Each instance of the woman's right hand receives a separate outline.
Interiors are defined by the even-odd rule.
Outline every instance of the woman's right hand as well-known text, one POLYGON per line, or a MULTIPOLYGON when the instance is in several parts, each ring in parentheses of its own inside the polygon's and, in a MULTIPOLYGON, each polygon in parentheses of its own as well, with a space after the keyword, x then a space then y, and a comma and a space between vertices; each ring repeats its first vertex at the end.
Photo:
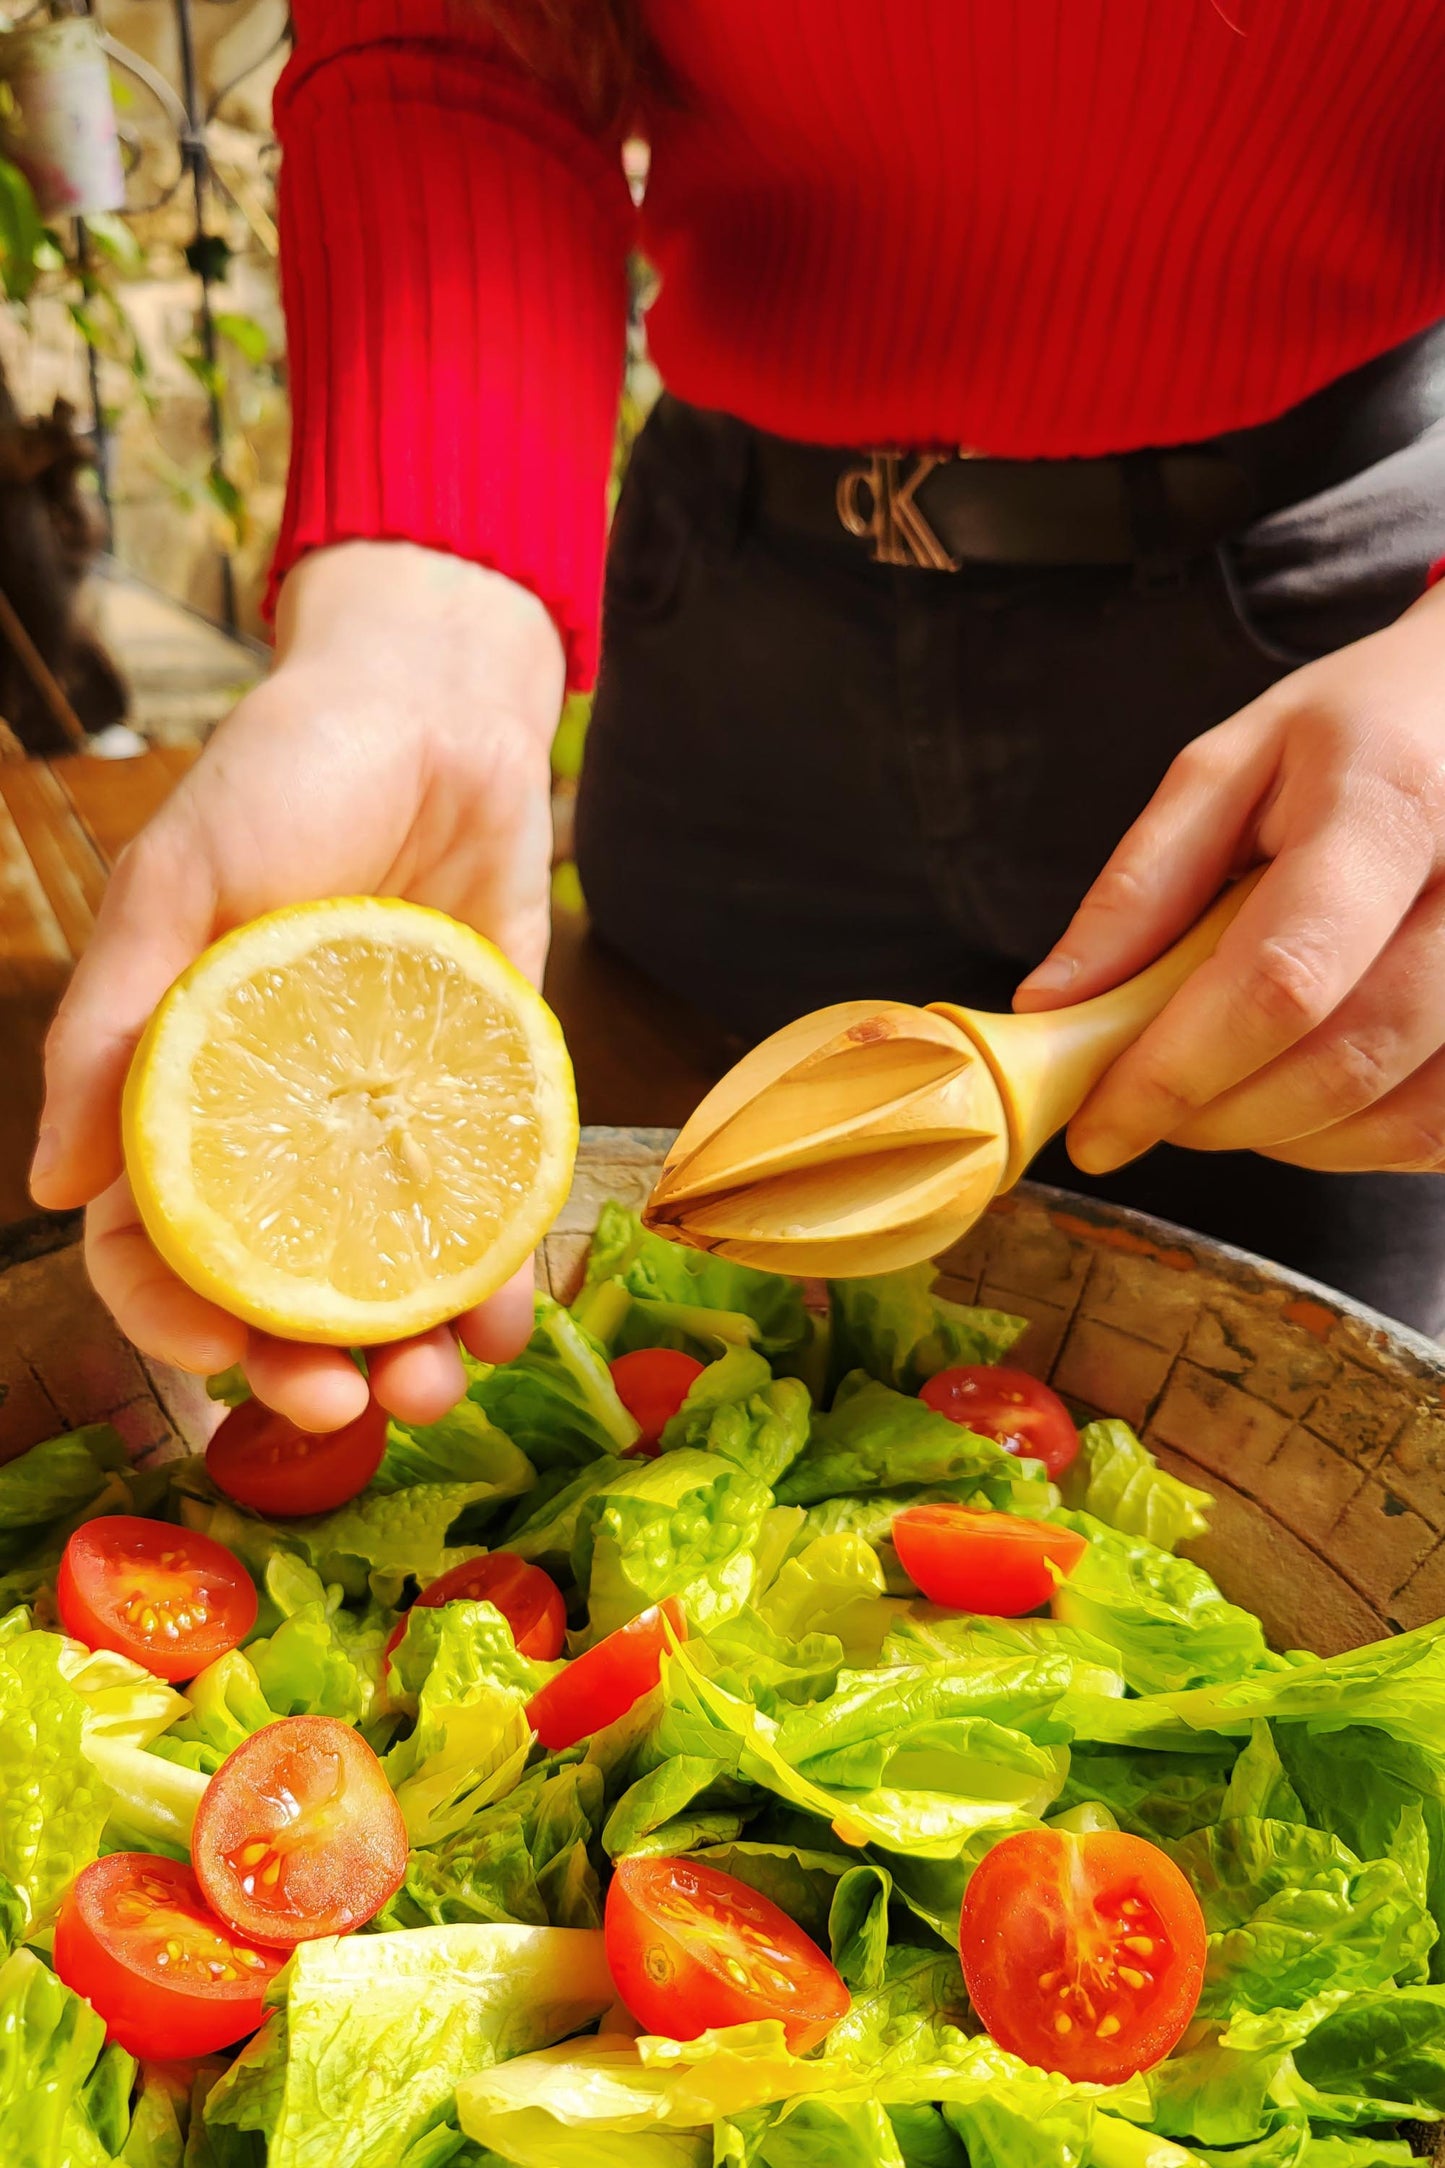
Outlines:
MULTIPOLYGON (((181 1284, 150 1248, 121 1168, 120 1098, 131 1054, 159 998, 202 949, 226 930, 281 904, 339 894, 384 893, 440 908, 488 935, 536 982, 547 947, 551 844, 549 749, 563 693, 563 648, 552 620, 535 596, 500 575, 408 543, 349 542, 305 556, 286 578, 279 603, 276 669, 222 723, 187 778, 117 862, 89 945, 59 1010, 46 1047, 46 1104, 30 1182, 37 1202, 50 1210, 87 1205, 86 1250, 92 1280, 124 1331, 142 1351, 195 1373, 212 1373, 241 1361, 258 1396, 308 1429, 337 1428, 360 1412, 367 1386, 344 1352, 279 1341, 256 1332, 181 1284)), ((369 1367, 377 1397, 404 1419, 432 1421, 460 1396, 464 1378, 450 1329, 374 1354, 369 1367)), ((494 1361, 518 1351, 531 1328, 530 1270, 455 1327, 469 1349, 494 1361)))

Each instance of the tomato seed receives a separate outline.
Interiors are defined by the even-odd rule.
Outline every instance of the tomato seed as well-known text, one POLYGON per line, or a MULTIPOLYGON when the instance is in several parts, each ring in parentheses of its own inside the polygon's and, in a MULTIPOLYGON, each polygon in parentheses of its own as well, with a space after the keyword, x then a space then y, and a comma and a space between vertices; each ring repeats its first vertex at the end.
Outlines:
POLYGON ((1146 1979, 1144 1974, 1135 1969, 1126 1967, 1119 1967, 1119 1977, 1127 1986, 1136 1991, 1141 1990, 1146 1985, 1146 1979))
POLYGON ((1121 2030, 1121 2022, 1116 2016, 1108 2015, 1100 2022, 1096 2029, 1096 2037, 1104 2039, 1111 2038, 1121 2030))
POLYGON ((1058 2013, 1054 2020, 1054 2028, 1056 2033, 1061 2036, 1066 2036, 1071 2033, 1073 2028, 1072 2020, 1066 2013, 1058 2013))
POLYGON ((1124 1948, 1143 1957, 1149 1957, 1154 1954, 1155 1946, 1154 1942, 1150 1937, 1137 1935, 1124 1938, 1124 1948))

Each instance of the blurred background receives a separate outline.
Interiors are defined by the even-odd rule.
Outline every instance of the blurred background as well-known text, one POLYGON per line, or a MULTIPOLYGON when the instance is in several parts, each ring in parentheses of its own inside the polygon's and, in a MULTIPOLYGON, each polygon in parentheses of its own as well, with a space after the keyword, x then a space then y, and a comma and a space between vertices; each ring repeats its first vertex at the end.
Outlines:
MULTIPOLYGON (((24 1179, 39 1113, 43 1032, 88 933, 113 859, 180 778, 217 722, 267 667, 264 592, 284 497, 289 435, 284 323, 280 305, 272 96, 289 48, 287 0, 46 0, 46 5, 0 5, 0 1225, 30 1212, 24 1179)), ((568 703, 554 748, 555 944, 547 990, 574 1047, 585 1120, 678 1122, 731 1054, 591 946, 570 853, 571 803, 585 739, 586 701, 568 703)), ((647 272, 637 265, 628 372, 619 420, 618 467, 656 389, 640 327, 647 272)), ((640 147, 630 161, 635 186, 643 184, 640 147)))

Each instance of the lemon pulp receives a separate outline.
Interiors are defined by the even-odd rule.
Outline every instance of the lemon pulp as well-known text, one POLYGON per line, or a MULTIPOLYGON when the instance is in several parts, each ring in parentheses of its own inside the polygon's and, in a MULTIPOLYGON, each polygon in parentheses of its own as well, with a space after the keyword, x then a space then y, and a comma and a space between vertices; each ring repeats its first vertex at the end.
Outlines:
POLYGON ((484 1299, 524 1261, 564 1200, 576 1147, 576 1112, 569 1064, 557 1024, 537 994, 487 941, 437 913, 387 899, 342 900, 274 913, 216 943, 166 996, 138 1051, 126 1093, 126 1159, 142 1216, 156 1246, 185 1281, 249 1321, 288 1337, 359 1344, 402 1337, 484 1299))

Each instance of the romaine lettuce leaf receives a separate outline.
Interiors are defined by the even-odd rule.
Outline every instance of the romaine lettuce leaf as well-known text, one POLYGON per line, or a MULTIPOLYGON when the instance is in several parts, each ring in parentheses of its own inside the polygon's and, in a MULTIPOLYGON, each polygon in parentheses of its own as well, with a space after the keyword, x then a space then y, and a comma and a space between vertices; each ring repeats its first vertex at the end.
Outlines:
POLYGON ((1010 1497, 1020 1481, 1039 1494, 1039 1511, 1046 1510, 1053 1493, 1044 1480, 1041 1464, 1021 1462, 993 1441, 967 1431, 914 1398, 901 1394, 855 1370, 841 1384, 830 1412, 815 1418, 808 1446, 775 1487, 778 1503, 806 1506, 867 1491, 965 1483, 983 1489, 989 1477, 1002 1480, 1010 1497))
POLYGON ((1413 1975, 1437 1938, 1437 1931, 1395 1859, 1361 1862, 1337 1838, 1299 1823, 1237 1816, 1196 1832, 1169 1847, 1170 1855, 1186 1875, 1200 1899, 1211 1939, 1200 2016, 1226 2015, 1242 2009, 1260 2012, 1303 2004, 1326 1991, 1381 1987, 1402 1974, 1413 1975))
POLYGON ((0 1639, 0 1782, 0 1872, 24 1898, 31 1921, 45 1921, 74 1874, 96 1856, 110 1806, 109 1790, 83 1749, 87 1703, 65 1675, 66 1650, 76 1647, 55 1634, 23 1629, 0 1639))
POLYGON ((1306 2117, 1316 2125, 1365 2126, 1445 2115, 1445 1987, 1412 1985, 1355 1993, 1331 1991, 1296 2009, 1239 2013, 1224 2026, 1201 2020, 1187 2034, 1181 2048, 1149 2073, 1154 2130, 1207 2146, 1243 2146, 1269 2134, 1283 2117, 1306 2117))
POLYGON ((883 1696, 861 1695, 833 1729, 818 1721, 818 1711, 802 1708, 777 1722, 744 1698, 722 1691, 683 1646, 664 1661, 664 1712, 655 1738, 655 1752, 716 1756, 745 1781, 769 1789, 788 1804, 825 1820, 845 1843, 940 1858, 953 1857, 971 1833, 1009 1825, 1019 1814, 1037 1814, 1057 1795, 1068 1761, 1063 1749, 1037 1745, 1022 1732, 980 1715, 955 1714, 936 1694, 921 1688, 910 1704, 903 1689, 891 1713, 883 1696), (786 1737, 797 1762, 783 1749, 786 1737))
POLYGON ((868 1649, 876 1660, 884 1638, 896 1620, 896 1611, 881 1603, 885 1586, 882 1565, 871 1545, 855 1534, 845 1532, 815 1539, 783 1561, 772 1582, 754 1595, 755 1617, 774 1633, 795 1644, 816 1633, 835 1636, 849 1656, 868 1649))
POLYGON ((737 1349, 708 1366, 694 1382, 678 1412, 665 1427, 660 1442, 665 1453, 683 1447, 710 1451, 728 1460, 771 1487, 804 1449, 809 1436, 811 1405, 806 1388, 794 1378, 774 1381, 763 1357, 737 1349))
POLYGON ((636 1442, 640 1429, 616 1394, 603 1348, 562 1305, 538 1295, 533 1335, 521 1355, 471 1382, 467 1394, 522 1452, 537 1470, 584 1465, 598 1454, 620 1455, 636 1442))
MULTIPOLYGON (((940 2103, 968 2147, 968 2156, 997 2168, 1052 2168, 1093 2161, 1101 2168, 1187 2168, 1187 2156, 1103 2110, 1094 2092, 1025 2065, 984 2038, 950 2040, 948 2052, 935 2060, 918 2056, 916 2037, 867 2060, 833 2051, 838 2027, 818 2055, 802 2059, 788 2053, 780 2023, 761 2023, 719 2030, 682 2043, 648 2036, 633 2042, 608 2033, 492 2067, 457 2087, 460 2127, 516 2168, 625 2168, 628 2162, 702 2168, 713 2159, 708 2125, 717 2124, 720 2161, 767 2160, 775 2168, 834 2159, 832 2151, 814 2154, 815 2141, 843 2147, 837 2157, 848 2163, 859 2123, 830 2114, 801 2125, 799 2150, 760 2154, 747 2150, 764 2128, 785 2132, 808 2108, 869 2109, 867 2142, 883 2145, 880 2162, 897 2161, 872 2110, 940 2103), (779 2105, 784 2109, 771 2123, 752 2118, 779 2105), (664 2134, 677 2144, 669 2153, 657 2145, 664 2134)), ((1139 2113, 1138 2088, 1121 2098, 1139 2113)))
POLYGON ((720 1834, 716 1817, 725 1817, 727 1831, 735 1835, 759 1802, 756 1793, 728 1774, 725 1761, 719 1757, 676 1753, 667 1755, 634 1781, 616 1802, 602 1832, 603 1849, 611 1859, 642 1852, 666 1855, 693 1847, 680 1841, 682 1822, 697 1826, 699 1845, 715 1841, 720 1834), (661 1832, 668 1833, 668 1842, 661 1842, 661 1832))
POLYGON ((1194 1753, 1152 1752, 1074 1742, 1068 1779, 1058 1801, 1065 1810, 1090 1800, 1107 1805, 1121 1829, 1161 1845, 1214 1823, 1221 1815, 1236 1753, 1231 1742, 1200 1740, 1194 1753))
MULTIPOLYGON (((1396 1740, 1438 1754, 1445 1731, 1445 1624, 1444 1620, 1324 1659, 1297 1652, 1286 1658, 1264 1657, 1250 1673, 1232 1672, 1222 1660, 1212 1670, 1213 1683, 1154 1692, 1147 1699, 1102 1710, 1097 1736, 1119 1743, 1187 1744, 1192 1734, 1211 1732, 1247 1736, 1253 1723, 1266 1720, 1278 1727, 1302 1723, 1321 1735, 1357 1725, 1373 1726, 1396 1740)), ((1056 1608, 1074 1611, 1074 1591, 1090 1560, 1084 1559, 1056 1600, 1056 1608)), ((1210 1620, 1210 1638, 1217 1638, 1223 1623, 1204 1600, 1197 1617, 1210 1620)), ((1170 1560, 1169 1567, 1187 1575, 1198 1571, 1183 1560, 1170 1560)), ((1247 1613, 1233 1615, 1257 1626, 1247 1613)), ((1097 1632, 1102 1624, 1086 1618, 1097 1632)))
POLYGON ((637 1215, 616 1202, 608 1202, 599 1215, 584 1282, 584 1295, 609 1279, 619 1279, 630 1295, 641 1301, 737 1315, 750 1319, 755 1327, 754 1345, 765 1355, 796 1348, 806 1336, 806 1319, 801 1286, 792 1279, 753 1270, 663 1239, 644 1230, 637 1215))
POLYGON ((434 1608, 414 1607, 391 1662, 404 1692, 416 1695, 417 1713, 413 1729, 387 1751, 382 1764, 401 1807, 413 1847, 431 1845, 465 1830, 477 1814, 511 1789, 525 1765, 532 1740, 524 1705, 555 1667, 537 1664, 519 1654, 508 1623, 490 1603, 458 1601, 434 1608))
POLYGON ((501 2058, 524 2054, 593 2021, 614 1999, 600 1932, 505 1925, 459 1925, 313 1941, 299 1946, 288 1968, 284 2036, 271 2023, 209 2094, 204 2112, 206 2125, 264 2129, 267 2168, 400 2168, 415 2158, 408 2150, 451 2117, 458 2080, 501 2058))
POLYGON ((1127 1424, 1115 1419, 1086 1424, 1079 1432, 1079 1456, 1062 1480, 1066 1502, 1125 1534, 1142 1537, 1169 1553, 1207 1531, 1211 1496, 1163 1470, 1127 1424))
POLYGON ((599 1638, 666 1596, 679 1597, 692 1625, 703 1628, 736 1612, 750 1594, 755 1570, 755 1546, 772 1497, 764 1482, 715 1453, 680 1447, 653 1460, 597 1461, 507 1536, 507 1547, 587 1591, 590 1640, 599 1638))
POLYGON ((958 1305, 932 1293, 937 1267, 926 1263, 884 1275, 829 1283, 832 1368, 836 1380, 857 1369, 905 1394, 915 1394, 930 1377, 951 1366, 999 1363, 1027 1328, 1027 1319, 991 1310, 958 1305))
POLYGON ((419 1483, 486 1483, 490 1495, 471 1509, 476 1514, 489 1506, 521 1495, 534 1486, 537 1473, 526 1456, 472 1398, 464 1397, 449 1413, 433 1424, 422 1426, 405 1425, 393 1418, 387 1425, 386 1452, 369 1488, 373 1494, 389 1493, 419 1483))
MULTIPOLYGON (((1277 1726, 1276 1743, 1290 1782, 1297 1788, 1312 1822, 1339 1835, 1359 1857, 1399 1856, 1400 1833, 1418 1811, 1423 1845, 1426 1907, 1437 1921, 1445 1920, 1445 1747, 1436 1752, 1363 1725, 1317 1734, 1304 1724, 1292 1723, 1277 1726)), ((1445 1979, 1445 1942, 1437 1942, 1430 1954, 1431 1979, 1445 1979)))
POLYGON ((603 1783, 600 1771, 586 1762, 528 1772, 507 1796, 480 1810, 459 1833, 411 1854, 404 1883, 376 1923, 384 1929, 485 1922, 596 1929, 602 1922, 599 1882, 589 1855, 603 1815, 603 1783))
POLYGON ((30 1949, 18 1949, 0 1963, 0 2158, 8 2168, 111 2168, 129 2135, 129 2100, 137 2066, 121 2049, 106 2046, 104 2024, 88 2003, 67 1989, 30 1949))
POLYGON ((365 1491, 329 1515, 273 1522, 243 1510, 221 1496, 206 1474, 202 1459, 172 1463, 171 1481, 178 1494, 183 1522, 214 1537, 237 1555, 260 1585, 278 1551, 309 1563, 326 1586, 339 1585, 348 1604, 364 1605, 369 1598, 395 1607, 409 1578, 425 1586, 455 1561, 449 1554, 450 1533, 470 1510, 491 1498, 491 1486, 484 1482, 419 1482, 394 1492, 365 1491))
POLYGON ((36 1445, 0 1466, 0 1570, 6 1570, 22 1558, 46 1524, 78 1517, 106 1486, 111 1473, 127 1469, 130 1460, 119 1434, 108 1424, 95 1424, 36 1445))
POLYGON ((1257 1617, 1229 1603, 1201 1567, 1163 1551, 1143 1536, 1125 1534, 1084 1513, 1062 1512, 1055 1517, 1089 1538, 1089 1548, 1057 1590, 1052 1605, 1055 1618, 1084 1629, 1117 1651, 1126 1680, 1139 1694, 1155 1696, 1209 1682, 1231 1681, 1274 1664, 1257 1617))

